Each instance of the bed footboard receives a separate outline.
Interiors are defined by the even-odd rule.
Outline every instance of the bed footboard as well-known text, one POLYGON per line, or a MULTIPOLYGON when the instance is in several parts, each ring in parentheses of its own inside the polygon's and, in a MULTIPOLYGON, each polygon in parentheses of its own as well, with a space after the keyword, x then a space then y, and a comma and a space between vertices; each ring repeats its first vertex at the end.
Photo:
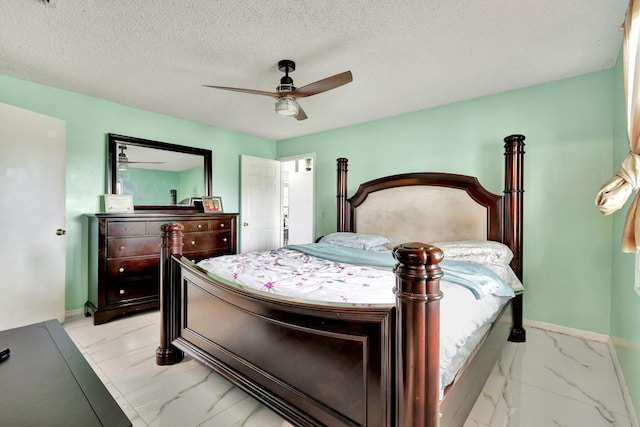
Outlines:
POLYGON ((216 281, 204 271, 181 257, 182 225, 172 224, 163 226, 161 293, 161 342, 156 354, 157 364, 164 365, 180 362, 184 352, 203 362, 296 425, 305 426, 331 425, 336 426, 437 426, 439 415, 439 305, 442 295, 439 289, 441 250, 421 243, 399 245, 393 252, 396 259, 396 304, 363 306, 336 304, 312 304, 250 291, 216 281))

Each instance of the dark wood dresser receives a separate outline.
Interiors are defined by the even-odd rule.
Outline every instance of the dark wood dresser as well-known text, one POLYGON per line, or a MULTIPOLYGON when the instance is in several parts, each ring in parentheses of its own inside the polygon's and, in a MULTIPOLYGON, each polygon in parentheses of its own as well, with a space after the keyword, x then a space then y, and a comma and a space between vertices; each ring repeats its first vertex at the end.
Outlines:
POLYGON ((134 213, 132 214, 99 214, 89 215, 89 236, 90 240, 88 301, 85 305, 85 315, 94 314, 94 325, 105 323, 119 315, 141 310, 159 307, 159 263, 161 236, 161 225, 169 223, 181 223, 184 227, 184 256, 197 261, 208 257, 237 253, 237 213, 209 214, 146 214, 134 213))

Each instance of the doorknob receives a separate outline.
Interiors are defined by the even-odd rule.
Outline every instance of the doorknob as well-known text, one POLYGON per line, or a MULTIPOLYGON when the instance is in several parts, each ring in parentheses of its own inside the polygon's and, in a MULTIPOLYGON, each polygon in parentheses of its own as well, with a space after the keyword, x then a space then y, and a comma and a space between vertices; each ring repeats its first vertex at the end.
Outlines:
POLYGON ((249 225, 247 222, 243 222, 243 226, 246 227, 249 225))
POLYGON ((61 229, 57 229, 56 231, 56 235, 61 236, 61 235, 65 235, 66 234, 66 230, 61 229))

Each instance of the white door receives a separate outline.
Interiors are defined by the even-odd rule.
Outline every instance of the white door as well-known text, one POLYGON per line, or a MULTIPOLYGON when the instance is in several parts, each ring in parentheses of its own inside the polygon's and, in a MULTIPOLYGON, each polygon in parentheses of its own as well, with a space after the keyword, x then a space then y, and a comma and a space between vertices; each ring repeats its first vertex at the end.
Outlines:
POLYGON ((281 175, 281 165, 279 161, 241 155, 241 206, 240 213, 241 237, 241 252, 261 251, 273 249, 280 247, 282 243, 281 175))
POLYGON ((65 121, 8 105, 0 103, 0 331, 55 318, 64 321, 65 281, 65 238, 62 234, 65 227, 65 156, 66 128, 65 121))

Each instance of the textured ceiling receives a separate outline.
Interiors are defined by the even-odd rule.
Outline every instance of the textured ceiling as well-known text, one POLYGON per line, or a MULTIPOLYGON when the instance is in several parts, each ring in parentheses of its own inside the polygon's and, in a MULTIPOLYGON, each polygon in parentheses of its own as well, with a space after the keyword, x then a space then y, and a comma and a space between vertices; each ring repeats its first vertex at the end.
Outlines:
POLYGON ((620 30, 628 0, 392 0, 314 0, 304 1, 260 0, 108 0, 51 0, 54 8, 38 0, 0 0, 0 74, 92 96, 139 108, 275 140, 279 140, 369 121, 613 67, 623 39, 620 30), (276 67, 280 59, 293 59, 298 66, 291 76, 298 87, 347 70, 353 72, 353 82, 332 91, 299 100, 309 118, 303 122, 275 115, 273 98, 204 88, 203 84, 229 86, 274 91, 282 74, 276 67))

